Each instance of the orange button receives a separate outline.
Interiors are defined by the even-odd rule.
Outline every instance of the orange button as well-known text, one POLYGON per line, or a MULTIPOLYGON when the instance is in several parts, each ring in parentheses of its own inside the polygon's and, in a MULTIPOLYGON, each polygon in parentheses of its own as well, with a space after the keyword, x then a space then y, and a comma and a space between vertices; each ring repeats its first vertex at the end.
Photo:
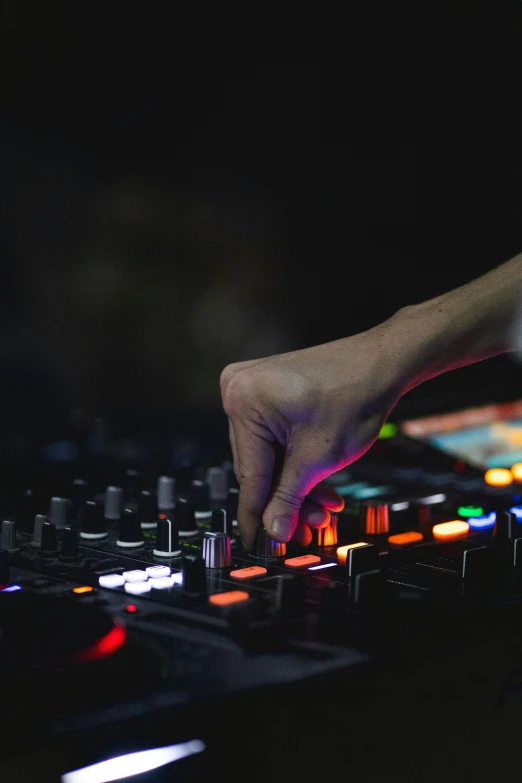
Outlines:
POLYGON ((252 566, 248 567, 242 568, 230 572, 230 577, 237 579, 248 579, 254 577, 263 575, 267 573, 267 569, 263 567, 257 566, 252 566))
POLYGON ((423 536, 421 533, 412 531, 402 533, 393 535, 388 537, 388 542, 393 545, 406 545, 418 542, 423 540, 423 536))
POLYGON ((284 565, 285 565, 291 568, 296 568, 310 565, 321 562, 321 557, 314 555, 303 555, 297 557, 291 558, 284 561, 284 565))
POLYGON ((228 606, 249 599, 249 594, 244 591, 236 590, 216 594, 209 596, 209 602, 214 605, 219 606, 228 606))
POLYGON ((91 586, 80 586, 72 589, 72 592, 76 594, 82 594, 86 593, 93 592, 94 588, 91 586))
POLYGON ((466 535, 469 530, 469 525, 467 522, 460 520, 455 520, 437 524, 432 529, 433 537, 438 540, 451 540, 466 535))
POLYGON ((368 545, 367 542, 358 542, 356 543, 342 546, 337 548, 336 553, 341 564, 345 563, 348 555, 348 551, 351 549, 357 548, 368 545))
POLYGON ((507 486, 513 482, 513 475, 510 470, 503 468, 496 468, 487 470, 484 476, 484 479, 488 485, 498 487, 507 486))

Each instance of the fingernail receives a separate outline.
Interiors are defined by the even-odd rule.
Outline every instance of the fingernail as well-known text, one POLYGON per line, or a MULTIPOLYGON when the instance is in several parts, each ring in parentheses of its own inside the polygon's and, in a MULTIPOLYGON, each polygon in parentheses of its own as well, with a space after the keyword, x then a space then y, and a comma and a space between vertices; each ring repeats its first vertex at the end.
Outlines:
POLYGON ((271 527, 272 533, 281 538, 286 540, 290 539, 292 532, 292 520, 287 518, 279 518, 274 520, 271 527))

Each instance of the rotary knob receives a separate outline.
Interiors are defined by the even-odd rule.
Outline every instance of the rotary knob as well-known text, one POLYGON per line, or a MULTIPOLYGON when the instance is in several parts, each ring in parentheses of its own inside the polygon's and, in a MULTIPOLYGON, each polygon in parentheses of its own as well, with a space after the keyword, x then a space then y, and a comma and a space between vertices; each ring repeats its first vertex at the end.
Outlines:
POLYGON ((0 539, 0 547, 10 553, 16 552, 19 548, 16 541, 16 526, 14 520, 3 520, 0 539))
POLYGON ((181 501, 177 504, 175 512, 175 517, 180 537, 188 537, 196 535, 198 531, 196 519, 196 511, 194 503, 187 501, 179 500, 181 501))
POLYGON ((123 488, 116 486, 107 486, 105 494, 105 501, 104 516, 106 520, 117 521, 119 520, 121 515, 123 502, 123 488))
POLYGON ((338 541, 338 519, 336 514, 331 514, 331 518, 329 524, 323 528, 317 529, 317 547, 327 547, 337 545, 338 541))
POLYGON ((34 520, 33 536, 31 541, 30 546, 37 548, 41 548, 42 534, 42 528, 44 523, 48 521, 46 515, 36 514, 34 520))
POLYGON ((139 495, 138 508, 138 513, 142 530, 143 529, 155 529, 157 525, 157 503, 155 495, 153 493, 146 490, 142 490, 139 495))
POLYGON ((174 520, 168 518, 160 518, 157 525, 155 548, 152 550, 154 555, 162 557, 176 557, 181 555, 181 551, 179 545, 179 539, 177 526, 174 520))
POLYGON ((104 504, 93 501, 86 501, 83 513, 83 522, 82 529, 79 536, 84 539, 101 539, 106 538, 108 534, 106 524, 104 513, 104 504))
POLYGON ((371 500, 372 501, 362 501, 360 507, 361 531, 366 535, 377 535, 389 533, 390 528, 389 523, 389 510, 388 503, 371 500))
POLYGON ((253 556, 259 558, 276 558, 284 556, 286 553, 286 544, 278 542, 269 537, 266 531, 263 527, 259 527, 257 533, 255 549, 253 556))
POLYGON ((55 525, 57 530, 60 530, 69 525, 71 513, 71 502, 68 498, 60 497, 51 497, 48 515, 48 520, 55 525))
POLYGON ((65 527, 62 532, 61 548, 59 556, 59 560, 66 562, 73 562, 80 559, 80 555, 78 549, 77 529, 70 527, 65 527))
POLYGON ((125 548, 136 548, 144 545, 144 541, 139 516, 136 512, 131 509, 125 508, 120 516, 119 529, 119 533, 117 542, 117 546, 125 548))
POLYGON ((175 499, 175 478, 168 476, 159 476, 157 483, 157 503, 158 511, 167 515, 167 516, 171 515, 176 504, 175 499))
POLYGON ((58 548, 56 527, 54 523, 47 521, 42 524, 41 548, 41 552, 44 557, 52 557, 57 554, 58 548))
POLYGON ((206 532, 203 541, 203 556, 206 568, 226 568, 232 566, 231 549, 231 543, 230 538, 226 533, 216 532, 206 532))
POLYGON ((208 468, 205 478, 205 482, 209 489, 210 502, 222 502, 227 499, 228 491, 228 473, 225 468, 218 466, 213 466, 208 468))

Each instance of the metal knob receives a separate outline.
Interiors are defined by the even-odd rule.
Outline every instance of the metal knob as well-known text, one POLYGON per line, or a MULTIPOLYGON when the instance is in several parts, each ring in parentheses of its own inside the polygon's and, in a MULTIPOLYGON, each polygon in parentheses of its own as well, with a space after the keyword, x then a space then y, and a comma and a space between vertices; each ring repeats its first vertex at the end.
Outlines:
POLYGON ((208 532, 204 534, 203 545, 203 556, 206 568, 225 568, 232 565, 231 550, 231 543, 230 538, 227 534, 218 532, 214 533, 208 532))
POLYGON ((16 526, 14 520, 3 520, 0 539, 0 548, 1 548, 11 553, 17 551, 16 534, 16 526))
POLYGON ((112 520, 116 521, 120 519, 123 505, 123 490, 121 487, 113 486, 107 486, 105 494, 104 516, 106 520, 112 520))
POLYGON ((258 527, 254 556, 260 558, 276 558, 284 556, 286 553, 286 544, 278 542, 270 538, 263 527, 258 527))
POLYGON ((60 530, 69 525, 71 512, 71 502, 68 498, 60 497, 51 497, 48 515, 49 521, 55 525, 57 530, 60 530))
POLYGON ((389 533, 389 507, 387 502, 380 502, 372 500, 373 501, 362 501, 360 507, 361 531, 367 535, 376 535, 389 533))
POLYGON ((205 478, 205 482, 209 488, 209 492, 210 500, 214 502, 221 502, 227 500, 228 488, 228 473, 225 468, 218 466, 213 466, 208 468, 205 478))
POLYGON ((41 547, 42 533, 42 528, 44 523, 48 521, 48 520, 46 515, 36 514, 34 520, 33 536, 30 545, 33 547, 37 548, 41 547))
POLYGON ((170 515, 175 507, 176 503, 175 496, 175 479, 170 476, 159 476, 157 483, 157 507, 159 512, 170 515))
POLYGON ((325 527, 317 530, 317 547, 325 547, 337 545, 338 541, 338 519, 336 514, 331 514, 330 523, 325 527))

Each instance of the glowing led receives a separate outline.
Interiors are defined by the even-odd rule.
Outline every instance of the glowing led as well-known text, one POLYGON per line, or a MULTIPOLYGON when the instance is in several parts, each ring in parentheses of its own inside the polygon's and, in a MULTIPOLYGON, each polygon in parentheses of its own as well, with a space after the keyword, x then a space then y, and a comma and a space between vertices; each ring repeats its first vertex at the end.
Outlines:
POLYGON ((485 529, 494 527, 496 519, 496 515, 495 512, 491 512, 490 514, 484 515, 468 518, 468 522, 471 529, 485 529))
POLYGON ((503 468, 493 468, 486 471, 484 478, 485 482, 490 486, 499 487, 507 486, 513 482, 513 476, 510 470, 503 468))
POLYGON ((76 594, 83 594, 93 592, 94 588, 92 586, 88 586, 84 585, 85 586, 80 586, 73 588, 72 592, 76 594))
POLYGON ((150 586, 154 589, 168 589, 174 586, 174 581, 171 576, 166 576, 164 577, 157 577, 149 580, 150 586))
POLYGON ((378 438, 385 439, 393 437, 397 435, 398 429, 397 425, 390 422, 386 422, 381 428, 379 433, 378 438))
POLYGON ((447 541, 464 536, 469 532, 469 523, 461 520, 453 520, 448 522, 438 524, 433 527, 432 530, 433 537, 438 540, 443 540, 447 541))
POLYGON ((235 590, 211 595, 208 599, 209 603, 218 606, 228 606, 249 599, 249 595, 246 591, 235 590))
POLYGON ((126 582, 138 582, 147 580, 147 574, 145 570, 133 570, 131 571, 127 571, 123 572, 123 576, 126 582))
POLYGON ((340 563, 345 563, 348 555, 348 550, 355 548, 368 545, 366 542, 359 542, 353 544, 345 545, 337 548, 336 553, 338 557, 340 563))
POLYGON ((61 783, 108 783, 139 775, 204 751, 206 747, 205 743, 199 739, 194 739, 189 741, 159 748, 139 751, 105 760, 86 767, 65 773, 61 777, 61 783))
POLYGON ((125 582, 125 591, 130 594, 137 595, 148 593, 151 589, 151 583, 147 581, 146 582, 141 581, 137 582, 125 582))
POLYGON ((461 516, 466 518, 475 517, 482 517, 484 513, 483 507, 473 506, 459 506, 457 513, 461 516))
POLYGON ((406 510, 410 507, 410 502, 408 501, 400 501, 402 502, 398 502, 391 504, 390 505, 390 510, 395 512, 399 511, 406 510))
POLYGON ((337 566, 337 563, 332 562, 330 563, 326 563, 314 566, 309 567, 308 570, 311 571, 320 570, 337 566))
POLYGON ((125 584, 125 577, 121 574, 108 574, 99 576, 99 586, 107 588, 114 588, 122 586, 125 584))
POLYGON ((171 572, 170 567, 162 565, 158 565, 156 566, 152 566, 145 569, 146 574, 150 577, 155 579, 156 578, 170 576, 171 572))
POLYGON ((419 542, 423 540, 423 536, 421 533, 414 531, 409 531, 403 533, 392 535, 388 537, 388 542, 393 545, 407 545, 419 542))
POLYGON ((440 503, 446 501, 446 495, 443 493, 437 493, 423 498, 419 498, 417 502, 422 505, 430 505, 440 503))
POLYGON ((22 589, 21 585, 13 584, 0 590, 0 592, 14 592, 21 591, 22 589))
POLYGON ((518 505, 520 506, 513 506, 508 510, 512 513, 517 517, 517 520, 522 520, 522 506, 518 505))
POLYGON ((511 473, 513 477, 516 481, 522 481, 522 463, 515 463, 511 468, 511 473))
POLYGON ((182 572, 178 572, 171 574, 171 576, 174 584, 182 585, 183 581, 183 576, 182 572))

